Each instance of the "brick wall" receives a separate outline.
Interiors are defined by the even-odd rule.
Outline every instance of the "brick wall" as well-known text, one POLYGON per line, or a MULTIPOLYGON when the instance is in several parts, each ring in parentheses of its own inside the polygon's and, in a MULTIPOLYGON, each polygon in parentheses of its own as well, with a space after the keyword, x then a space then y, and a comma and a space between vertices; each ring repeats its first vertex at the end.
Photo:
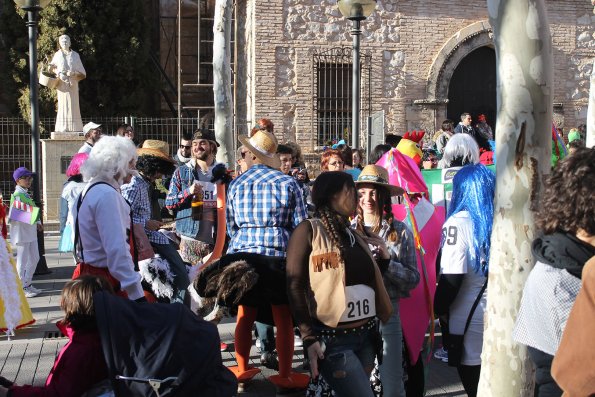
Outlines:
MULTIPOLYGON (((433 116, 432 108, 415 108, 412 101, 427 98, 427 81, 431 66, 444 44, 465 27, 479 21, 488 20, 485 1, 445 1, 379 1, 375 13, 362 24, 362 50, 371 52, 373 59, 372 83, 373 87, 372 112, 385 109, 387 132, 401 133, 412 128, 432 129, 441 117, 439 108, 438 115, 433 116)), ((312 52, 317 49, 351 45, 350 27, 337 10, 335 1, 323 0, 279 0, 255 3, 256 46, 255 91, 254 105, 256 117, 270 117, 280 138, 296 140, 308 152, 315 146, 315 135, 312 131, 313 119, 312 52)), ((561 114, 566 129, 585 121, 588 92, 588 84, 595 41, 592 37, 594 21, 590 4, 585 0, 547 1, 554 51, 554 102, 563 105, 556 111, 561 114)))

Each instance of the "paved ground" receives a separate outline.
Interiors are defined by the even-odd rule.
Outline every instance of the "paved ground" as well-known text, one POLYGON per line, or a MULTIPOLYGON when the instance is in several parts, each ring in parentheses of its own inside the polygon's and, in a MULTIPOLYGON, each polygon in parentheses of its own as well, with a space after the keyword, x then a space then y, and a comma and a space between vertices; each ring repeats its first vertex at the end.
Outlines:
MULTIPOLYGON (((35 325, 16 331, 16 336, 9 341, 5 336, 0 336, 0 375, 10 379, 14 379, 21 384, 29 384, 42 385, 51 368, 57 353, 67 340, 58 333, 54 324, 62 315, 59 306, 59 296, 64 283, 70 279, 74 266, 73 259, 69 255, 57 253, 58 238, 54 235, 46 236, 46 260, 52 273, 46 276, 38 276, 34 278, 34 284, 38 289, 43 289, 44 293, 28 300, 36 321, 35 325)), ((426 396, 465 396, 456 371, 445 364, 433 359, 429 365, 426 396)), ((275 388, 266 378, 274 372, 262 367, 262 373, 255 377, 242 396, 255 397, 275 396, 275 388)), ((236 365, 235 356, 233 352, 233 336, 235 324, 235 319, 227 319, 218 326, 221 340, 230 344, 229 351, 222 353, 223 360, 226 365, 236 365)), ((300 370, 304 355, 300 348, 294 358, 294 368, 300 370)), ((254 366, 260 366, 257 350, 253 347, 251 355, 254 366)))

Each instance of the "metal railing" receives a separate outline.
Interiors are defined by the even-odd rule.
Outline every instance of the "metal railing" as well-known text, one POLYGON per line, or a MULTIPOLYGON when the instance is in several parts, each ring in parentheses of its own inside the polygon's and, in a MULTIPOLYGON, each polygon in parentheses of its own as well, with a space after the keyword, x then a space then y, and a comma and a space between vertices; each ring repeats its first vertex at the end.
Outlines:
MULTIPOLYGON (((31 169, 31 130, 29 122, 19 117, 0 117, 0 191, 6 199, 14 189, 13 171, 21 165, 31 169)), ((119 125, 125 123, 133 125, 135 130, 135 141, 141 143, 147 139, 157 139, 165 141, 170 145, 171 155, 175 154, 179 142, 177 118, 156 118, 127 116, 129 117, 92 117, 83 119, 83 124, 91 121, 101 124, 105 135, 114 135, 119 125)), ((40 123, 40 139, 49 139, 55 123, 55 118, 41 118, 40 123)), ((196 118, 181 118, 182 131, 191 133, 199 128, 200 120, 196 118)), ((212 128, 212 124, 207 127, 212 128)))

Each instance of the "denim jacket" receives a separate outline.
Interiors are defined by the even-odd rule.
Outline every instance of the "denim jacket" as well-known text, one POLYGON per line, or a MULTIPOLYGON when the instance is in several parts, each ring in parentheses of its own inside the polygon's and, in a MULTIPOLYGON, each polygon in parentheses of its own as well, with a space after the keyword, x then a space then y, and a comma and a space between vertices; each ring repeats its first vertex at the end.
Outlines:
POLYGON ((201 221, 195 221, 190 217, 192 212, 191 207, 192 195, 189 191, 190 187, 195 180, 201 182, 210 182, 212 175, 212 170, 217 163, 213 163, 208 169, 206 173, 196 168, 196 162, 193 158, 192 160, 176 169, 172 177, 165 204, 168 209, 173 209, 177 210, 176 219, 176 230, 180 235, 201 241, 210 244, 214 244, 214 229, 216 221, 205 220, 201 221))

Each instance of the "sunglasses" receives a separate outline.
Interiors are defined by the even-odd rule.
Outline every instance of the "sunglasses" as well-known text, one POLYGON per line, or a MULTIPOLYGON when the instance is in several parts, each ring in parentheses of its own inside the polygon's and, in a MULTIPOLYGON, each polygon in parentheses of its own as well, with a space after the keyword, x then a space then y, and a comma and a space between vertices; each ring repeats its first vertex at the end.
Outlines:
POLYGON ((245 159, 247 153, 248 155, 249 151, 244 151, 246 152, 241 152, 241 155, 242 159, 245 159))
POLYGON ((180 145, 180 148, 185 149, 190 149, 193 147, 189 145, 180 145))

